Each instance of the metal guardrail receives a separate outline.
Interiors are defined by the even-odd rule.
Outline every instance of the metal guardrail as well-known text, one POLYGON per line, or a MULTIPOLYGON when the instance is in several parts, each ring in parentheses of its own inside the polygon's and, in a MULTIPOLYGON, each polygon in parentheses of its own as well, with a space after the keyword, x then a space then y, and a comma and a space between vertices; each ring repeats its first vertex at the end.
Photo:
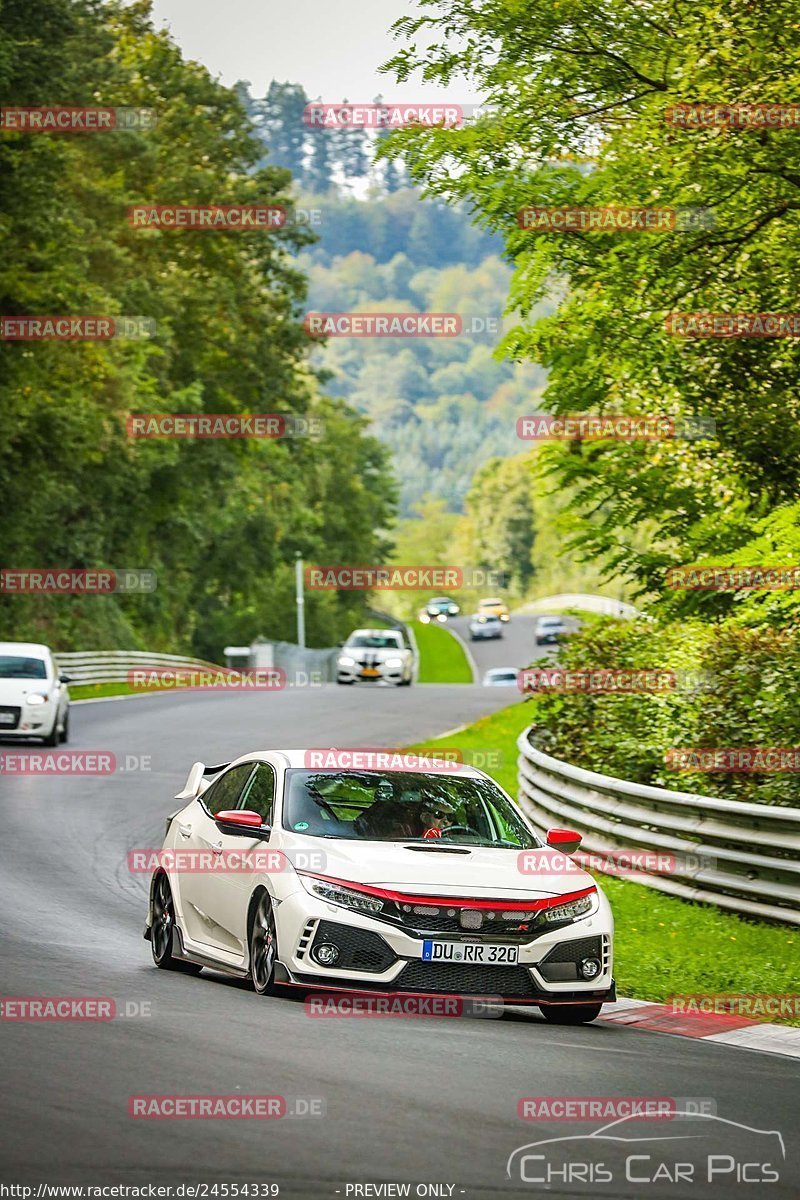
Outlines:
POLYGON ((127 682, 130 670, 148 668, 159 670, 174 668, 212 670, 219 671, 226 668, 206 661, 189 657, 140 651, 89 651, 81 652, 53 653, 59 670, 69 675, 74 685, 127 682))
POLYGON ((583 834, 582 850, 603 856, 637 849, 675 857, 667 874, 645 871, 625 876, 665 893, 718 906, 735 912, 800 925, 800 809, 733 801, 629 782, 586 770, 547 755, 531 744, 532 726, 519 735, 518 777, 520 804, 539 833, 554 825, 565 825, 583 834))

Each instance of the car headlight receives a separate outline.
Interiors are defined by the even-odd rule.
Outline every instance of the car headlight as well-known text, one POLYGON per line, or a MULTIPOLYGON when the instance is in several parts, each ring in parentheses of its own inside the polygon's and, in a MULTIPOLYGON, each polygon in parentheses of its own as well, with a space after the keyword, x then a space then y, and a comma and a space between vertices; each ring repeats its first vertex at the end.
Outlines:
POLYGON ((385 660, 384 665, 389 668, 401 668, 403 664, 403 660, 398 657, 390 657, 385 660))
POLYGON ((383 910, 385 904, 382 900, 338 883, 299 873, 299 877, 307 892, 328 902, 361 912, 376 913, 383 910))
POLYGON ((47 702, 48 698, 47 694, 36 693, 32 693, 27 696, 26 700, 29 705, 34 706, 43 704, 47 702))
POLYGON ((355 661, 351 656, 343 655, 338 657, 338 665, 341 666, 347 666, 347 667, 355 665, 355 661))
POLYGON ((542 912, 542 918, 546 923, 550 923, 574 920, 595 910, 598 905, 597 891, 569 902, 546 909, 542 912))

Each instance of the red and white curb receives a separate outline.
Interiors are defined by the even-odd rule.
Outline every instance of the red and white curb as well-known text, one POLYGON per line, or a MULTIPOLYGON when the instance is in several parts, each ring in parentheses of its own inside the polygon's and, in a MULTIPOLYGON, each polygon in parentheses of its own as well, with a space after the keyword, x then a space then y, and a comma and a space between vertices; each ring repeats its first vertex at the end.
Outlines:
POLYGON ((702 1039, 715 1043, 721 1043, 764 1052, 800 1058, 800 1028, 757 1021, 735 1014, 673 1012, 672 1005, 650 1002, 638 999, 622 999, 614 1003, 604 1005, 598 1022, 606 1022, 649 1031, 702 1039))

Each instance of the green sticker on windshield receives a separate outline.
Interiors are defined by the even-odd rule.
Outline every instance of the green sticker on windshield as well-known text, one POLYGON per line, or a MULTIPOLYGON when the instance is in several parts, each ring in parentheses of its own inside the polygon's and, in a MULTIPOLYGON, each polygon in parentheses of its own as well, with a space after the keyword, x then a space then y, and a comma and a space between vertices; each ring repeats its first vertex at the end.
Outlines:
POLYGON ((309 823, 305 821, 301 821, 294 824, 293 829, 300 831, 305 830, 309 827, 309 823))

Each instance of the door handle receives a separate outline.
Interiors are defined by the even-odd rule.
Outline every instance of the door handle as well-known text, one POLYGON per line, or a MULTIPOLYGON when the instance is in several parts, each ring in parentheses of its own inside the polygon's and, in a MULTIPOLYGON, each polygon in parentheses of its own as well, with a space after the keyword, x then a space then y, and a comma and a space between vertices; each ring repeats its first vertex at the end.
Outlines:
POLYGON ((192 830, 192 826, 190 825, 179 824, 178 827, 179 834, 184 838, 190 837, 192 830))
POLYGON ((212 852, 216 855, 221 855, 223 848, 223 842, 221 841, 211 845, 212 852))

